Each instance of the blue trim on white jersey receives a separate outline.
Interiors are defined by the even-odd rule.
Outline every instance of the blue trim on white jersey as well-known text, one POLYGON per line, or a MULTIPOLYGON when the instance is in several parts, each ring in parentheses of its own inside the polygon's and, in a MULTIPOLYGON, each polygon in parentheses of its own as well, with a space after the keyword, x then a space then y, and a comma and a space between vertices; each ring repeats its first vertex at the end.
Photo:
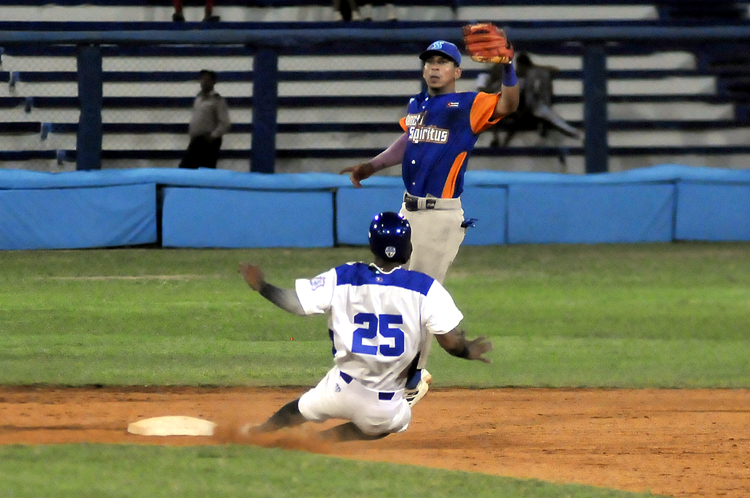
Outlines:
POLYGON ((388 273, 382 273, 375 268, 363 263, 354 263, 339 266, 335 268, 337 276, 337 285, 351 285, 355 286, 372 285, 376 285, 397 287, 427 295, 435 279, 425 274, 400 268, 395 269, 388 273))
POLYGON ((336 349, 334 338, 334 331, 330 329, 329 330, 329 337, 331 341, 332 345, 332 356, 335 357, 337 352, 336 349))

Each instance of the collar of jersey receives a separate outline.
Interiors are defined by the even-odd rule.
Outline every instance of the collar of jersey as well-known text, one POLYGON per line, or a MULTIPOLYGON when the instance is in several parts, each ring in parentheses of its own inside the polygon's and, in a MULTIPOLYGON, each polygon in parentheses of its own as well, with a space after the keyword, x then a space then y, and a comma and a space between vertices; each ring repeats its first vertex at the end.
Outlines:
POLYGON ((444 94, 439 94, 432 96, 431 96, 427 90, 422 93, 423 100, 428 98, 433 99, 441 98, 455 95, 459 92, 455 92, 444 94))
POLYGON ((392 269, 391 271, 387 272, 383 270, 374 263, 370 263, 368 267, 373 268, 376 270, 380 273, 385 274, 389 274, 395 271, 396 270, 401 269, 401 266, 398 266, 392 269))

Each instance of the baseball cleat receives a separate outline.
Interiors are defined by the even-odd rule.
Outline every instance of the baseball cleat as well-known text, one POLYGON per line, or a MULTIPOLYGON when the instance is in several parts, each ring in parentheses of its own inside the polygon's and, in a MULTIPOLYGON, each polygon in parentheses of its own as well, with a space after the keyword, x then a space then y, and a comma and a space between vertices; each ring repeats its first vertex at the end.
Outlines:
POLYGON ((429 385, 432 380, 432 376, 426 369, 422 369, 421 374, 421 378, 415 389, 406 389, 404 395, 404 396, 410 407, 414 407, 419 400, 424 397, 429 389, 429 385))

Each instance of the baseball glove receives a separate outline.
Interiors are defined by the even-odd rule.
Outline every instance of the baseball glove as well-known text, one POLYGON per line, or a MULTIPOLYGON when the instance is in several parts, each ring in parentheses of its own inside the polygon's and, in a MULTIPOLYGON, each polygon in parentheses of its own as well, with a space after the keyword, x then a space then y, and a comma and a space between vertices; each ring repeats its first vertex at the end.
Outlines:
POLYGON ((503 30, 498 28, 491 23, 481 23, 479 24, 468 25, 463 27, 463 40, 467 51, 470 55, 472 59, 478 62, 509 64, 513 58, 514 54, 514 50, 512 45, 508 40, 503 30))

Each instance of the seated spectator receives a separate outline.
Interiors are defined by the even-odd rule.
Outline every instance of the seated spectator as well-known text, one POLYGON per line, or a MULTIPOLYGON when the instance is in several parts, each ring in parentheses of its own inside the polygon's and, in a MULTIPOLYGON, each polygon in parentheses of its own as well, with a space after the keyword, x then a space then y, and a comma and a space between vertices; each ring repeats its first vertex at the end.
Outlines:
MULTIPOLYGON (((215 22, 220 21, 220 17, 213 14, 213 8, 214 0, 206 0, 205 7, 205 13, 203 21, 206 22, 215 22)), ((183 12, 183 0, 173 0, 174 10, 175 8, 172 18, 174 22, 184 22, 185 20, 183 12)))
MULTIPOLYGON (((555 129, 572 138, 582 139, 582 133, 568 123, 551 108, 553 95, 552 82, 553 76, 560 70, 551 66, 540 66, 533 63, 527 53, 521 52, 515 57, 514 61, 520 89, 520 103, 517 111, 503 120, 505 126, 492 128, 494 134, 491 146, 496 147, 500 146, 499 133, 501 129, 505 129, 506 133, 502 146, 507 146, 517 131, 537 130, 543 138, 550 129, 555 129)), ((492 69, 488 77, 480 83, 479 90, 490 93, 499 93, 502 82, 502 64, 497 64, 492 69)))

